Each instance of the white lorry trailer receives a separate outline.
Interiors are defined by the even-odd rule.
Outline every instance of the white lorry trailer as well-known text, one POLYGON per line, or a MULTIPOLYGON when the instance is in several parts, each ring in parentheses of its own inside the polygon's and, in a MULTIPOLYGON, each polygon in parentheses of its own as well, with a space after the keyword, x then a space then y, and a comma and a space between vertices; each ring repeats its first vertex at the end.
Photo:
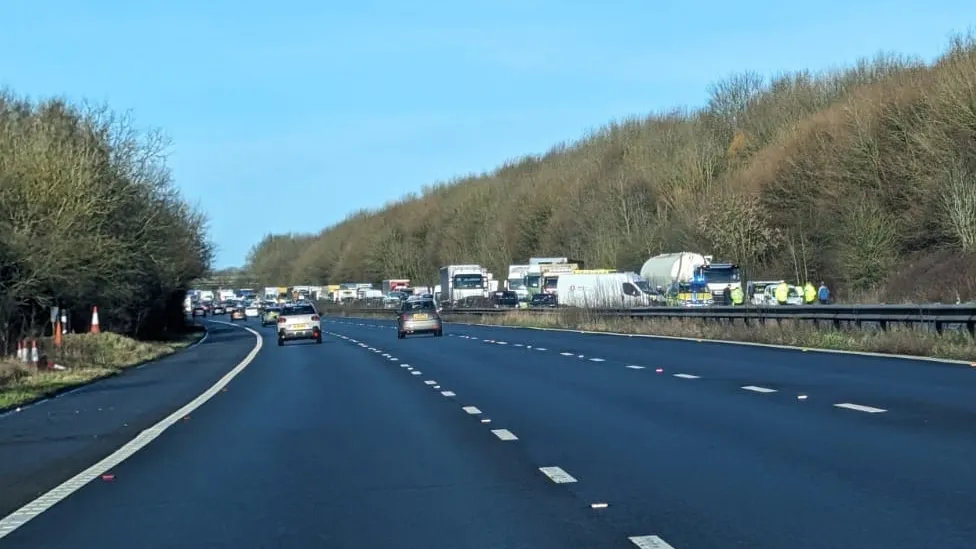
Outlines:
POLYGON ((650 306, 655 304, 658 297, 647 281, 634 272, 617 273, 569 274, 560 274, 557 281, 557 299, 559 305, 583 308, 629 308, 650 306))

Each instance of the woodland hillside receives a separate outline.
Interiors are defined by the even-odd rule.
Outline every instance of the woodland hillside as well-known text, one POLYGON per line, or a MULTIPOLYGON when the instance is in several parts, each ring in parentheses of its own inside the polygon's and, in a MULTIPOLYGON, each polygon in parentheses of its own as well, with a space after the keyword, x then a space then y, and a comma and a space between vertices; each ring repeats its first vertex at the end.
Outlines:
POLYGON ((845 69, 822 74, 799 72, 768 79, 745 72, 713 85, 708 104, 697 110, 678 109, 610 125, 574 143, 556 145, 548 153, 511 162, 490 173, 433 185, 375 211, 361 211, 315 235, 270 235, 254 247, 246 265, 251 273, 269 284, 332 283, 401 277, 433 282, 439 266, 459 262, 484 264, 503 279, 509 265, 536 255, 566 255, 585 259, 587 266, 637 270, 645 259, 658 253, 692 250, 741 263, 751 277, 826 280, 841 298, 891 301, 914 300, 951 302, 976 298, 976 42, 970 36, 954 39, 935 64, 886 54, 845 69))
POLYGON ((56 305, 70 311, 72 328, 87 331, 92 307, 98 305, 101 328, 135 336, 159 337, 183 330, 185 324, 182 304, 187 286, 209 268, 211 249, 203 216, 188 205, 174 189, 163 158, 168 142, 156 133, 143 134, 135 130, 130 120, 102 108, 73 106, 60 99, 33 102, 0 89, 0 348, 9 352, 18 338, 51 334, 49 306, 56 305))

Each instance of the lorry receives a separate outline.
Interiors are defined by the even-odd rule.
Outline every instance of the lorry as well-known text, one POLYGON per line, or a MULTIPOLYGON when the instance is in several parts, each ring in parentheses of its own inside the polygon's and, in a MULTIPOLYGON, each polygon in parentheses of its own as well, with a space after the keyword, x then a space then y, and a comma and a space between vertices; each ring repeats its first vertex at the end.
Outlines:
POLYGON ((530 296, 526 282, 526 277, 529 273, 530 265, 524 264, 518 265, 510 265, 508 276, 505 283, 505 289, 516 293, 520 301, 528 301, 530 296))
POLYGON ((619 309, 652 306, 658 302, 659 296, 645 279, 634 272, 613 272, 611 273, 578 273, 560 274, 557 283, 557 300, 559 305, 583 308, 619 309))
POLYGON ((541 293, 558 294, 558 280, 561 275, 571 274, 579 269, 579 264, 573 263, 556 263, 552 264, 543 264, 538 266, 541 278, 541 293))
POLYGON ((540 293, 556 293, 556 281, 559 273, 574 271, 583 267, 585 262, 564 257, 529 257, 529 266, 525 278, 526 290, 530 297, 540 293), (553 273, 548 276, 548 289, 546 289, 547 280, 543 273, 553 273))
POLYGON ((390 279, 382 281, 382 293, 387 294, 397 291, 404 290, 410 287, 410 279, 390 279))
POLYGON ((564 264, 569 263, 574 263, 583 266, 584 262, 580 260, 563 257, 532 257, 528 260, 530 265, 564 264))
POLYGON ((690 252, 679 252, 657 255, 647 260, 641 268, 640 276, 647 280, 652 288, 660 288, 674 304, 687 306, 708 305, 725 302, 724 291, 727 286, 741 288, 740 270, 737 265, 729 263, 714 263, 713 256, 690 252))
POLYGON ((456 306, 462 302, 487 297, 487 288, 488 274, 485 268, 476 264, 467 264, 465 265, 453 265, 445 266, 440 269, 440 284, 441 290, 438 302, 442 306, 456 306))

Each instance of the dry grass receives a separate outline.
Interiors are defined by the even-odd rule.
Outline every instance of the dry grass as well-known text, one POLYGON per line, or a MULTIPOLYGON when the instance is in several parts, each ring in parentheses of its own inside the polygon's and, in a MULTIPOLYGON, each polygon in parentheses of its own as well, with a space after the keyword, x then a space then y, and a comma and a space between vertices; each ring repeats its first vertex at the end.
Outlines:
MULTIPOLYGON (((785 320, 780 325, 773 322, 763 325, 724 324, 693 319, 675 320, 657 319, 603 318, 582 310, 567 310, 552 314, 529 314, 514 311, 496 315, 445 315, 445 321, 507 326, 553 328, 601 332, 627 333, 714 340, 738 341, 812 348, 869 352, 962 360, 976 363, 976 344, 966 332, 938 334, 920 329, 895 326, 886 331, 818 329, 807 323, 785 320)), ((334 316, 343 316, 391 320, 393 313, 346 313, 339 311, 325 313, 334 316)))
POLYGON ((67 368, 63 370, 38 370, 23 363, 8 359, 0 361, 0 410, 11 408, 43 397, 55 394, 65 389, 117 374, 126 368, 163 357, 188 346, 202 337, 202 332, 195 332, 173 341, 159 342, 143 342, 113 333, 89 334, 70 334, 65 337, 63 348, 53 353, 50 339, 39 340, 40 355, 50 357, 52 361, 67 368))
POLYGON ((555 314, 535 315, 514 312, 497 315, 453 315, 450 321, 512 326, 554 328, 603 332, 628 333, 715 340, 737 341, 814 348, 944 358, 976 362, 976 345, 966 332, 938 334, 930 331, 905 327, 893 327, 886 331, 850 329, 818 329, 807 323, 785 320, 780 324, 773 322, 763 325, 751 325, 708 322, 697 319, 654 319, 604 318, 582 311, 567 310, 555 314))

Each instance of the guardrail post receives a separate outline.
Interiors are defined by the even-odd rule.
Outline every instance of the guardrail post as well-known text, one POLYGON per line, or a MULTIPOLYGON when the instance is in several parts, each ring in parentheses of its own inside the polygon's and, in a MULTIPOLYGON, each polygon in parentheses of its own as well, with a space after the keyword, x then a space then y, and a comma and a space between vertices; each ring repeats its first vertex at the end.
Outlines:
POLYGON ((935 326, 937 334, 942 335, 943 333, 944 327, 944 323, 940 320, 936 320, 935 322, 935 326))
POLYGON ((966 325, 970 336, 976 338, 976 321, 975 321, 971 319, 966 325))

